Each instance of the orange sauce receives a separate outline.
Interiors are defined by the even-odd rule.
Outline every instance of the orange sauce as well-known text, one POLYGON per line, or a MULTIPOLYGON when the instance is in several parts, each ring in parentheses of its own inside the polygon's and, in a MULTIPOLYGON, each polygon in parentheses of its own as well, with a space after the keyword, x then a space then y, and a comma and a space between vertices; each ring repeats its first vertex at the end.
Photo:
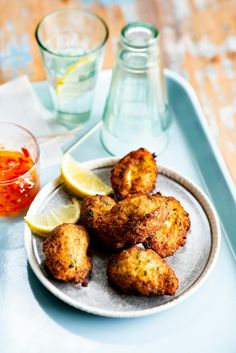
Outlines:
POLYGON ((27 207, 33 200, 39 190, 39 179, 36 168, 34 168, 34 163, 27 149, 22 146, 21 151, 0 150, 0 215, 3 216, 11 215, 17 213, 27 207))

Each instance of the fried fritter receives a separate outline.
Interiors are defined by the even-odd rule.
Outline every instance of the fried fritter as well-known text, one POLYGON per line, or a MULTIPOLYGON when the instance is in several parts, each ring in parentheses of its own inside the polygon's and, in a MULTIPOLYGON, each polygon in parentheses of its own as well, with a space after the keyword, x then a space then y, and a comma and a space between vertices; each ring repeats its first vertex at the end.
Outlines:
POLYGON ((187 233, 190 227, 190 220, 189 215, 184 209, 178 200, 173 197, 167 197, 160 195, 163 200, 167 202, 170 210, 169 214, 167 218, 160 228, 149 237, 143 244, 145 248, 149 248, 153 250, 162 257, 172 256, 177 249, 185 244, 187 233))
POLYGON ((83 225, 89 230, 96 233, 97 231, 97 222, 98 218, 107 213, 116 203, 111 197, 107 196, 100 195, 96 195, 94 196, 89 196, 84 198, 81 205, 81 214, 80 218, 83 225))
POLYGON ((118 200, 120 200, 125 198, 132 194, 144 193, 148 193, 152 192, 155 186, 158 171, 157 166, 155 160, 155 155, 143 148, 139 148, 139 149, 130 153, 121 159, 113 168, 111 172, 111 181, 113 189, 118 200))
POLYGON ((110 260, 107 269, 107 276, 110 282, 126 293, 139 293, 145 296, 170 295, 174 295, 178 287, 178 279, 173 271, 164 259, 161 258, 158 254, 151 250, 142 249, 137 246, 132 247, 123 251, 110 260))
POLYGON ((89 245, 89 235, 84 227, 72 224, 63 224, 58 226, 53 230, 51 235, 43 242, 43 250, 45 257, 45 262, 52 275, 57 279, 67 282, 72 282, 86 286, 88 282, 88 278, 92 269, 92 263, 87 254, 87 250, 89 245))
POLYGON ((125 199, 120 201, 109 211, 104 215, 103 215, 97 220, 98 234, 101 240, 107 247, 115 249, 120 249, 128 245, 134 245, 143 242, 158 230, 167 217, 169 211, 167 203, 163 202, 159 195, 153 195, 139 194, 137 195, 133 195, 125 199))

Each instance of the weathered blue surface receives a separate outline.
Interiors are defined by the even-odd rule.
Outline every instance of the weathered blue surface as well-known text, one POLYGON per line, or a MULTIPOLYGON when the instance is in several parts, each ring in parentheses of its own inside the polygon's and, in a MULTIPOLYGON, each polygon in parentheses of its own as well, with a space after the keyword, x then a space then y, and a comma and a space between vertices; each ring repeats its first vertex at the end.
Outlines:
MULTIPOLYGON (((12 21, 8 20, 5 24, 1 31, 0 36, 0 40, 4 33, 9 37, 7 44, 0 53, 0 67, 2 74, 4 80, 5 73, 9 71, 11 79, 18 77, 23 72, 29 75, 30 65, 33 61, 30 45, 29 34, 25 33, 19 36, 15 27, 15 25, 12 21)), ((20 14, 22 21, 26 21, 26 10, 24 11, 22 10, 20 14)))

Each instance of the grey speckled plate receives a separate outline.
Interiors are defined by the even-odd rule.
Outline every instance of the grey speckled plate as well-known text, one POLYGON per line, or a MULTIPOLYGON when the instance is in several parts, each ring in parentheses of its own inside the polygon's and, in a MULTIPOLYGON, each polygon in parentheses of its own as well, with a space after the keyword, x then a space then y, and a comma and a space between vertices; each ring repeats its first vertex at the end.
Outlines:
MULTIPOLYGON (((220 229, 216 214, 213 207, 208 199, 199 188, 183 176, 168 168, 159 165, 159 172, 156 190, 167 196, 174 196, 180 201, 190 216, 191 222, 191 228, 188 235, 186 245, 166 260, 174 270, 179 279, 179 287, 175 296, 144 297, 136 295, 127 295, 119 293, 108 284, 106 276, 106 267, 110 256, 100 251, 93 254, 93 266, 92 277, 87 287, 82 287, 69 283, 63 283, 49 277, 44 266, 44 257, 42 251, 42 239, 33 236, 28 226, 25 226, 25 247, 30 265, 35 274, 44 286, 58 298, 76 308, 94 314, 111 317, 138 317, 162 311, 177 304, 191 295, 204 281, 215 263, 220 243, 220 229)), ((36 197, 29 210, 28 215, 37 213, 64 202, 72 197, 65 191, 59 177, 45 186, 36 197)), ((92 170, 106 182, 110 183, 110 168, 119 160, 115 158, 105 158, 84 163, 85 168, 92 170)))

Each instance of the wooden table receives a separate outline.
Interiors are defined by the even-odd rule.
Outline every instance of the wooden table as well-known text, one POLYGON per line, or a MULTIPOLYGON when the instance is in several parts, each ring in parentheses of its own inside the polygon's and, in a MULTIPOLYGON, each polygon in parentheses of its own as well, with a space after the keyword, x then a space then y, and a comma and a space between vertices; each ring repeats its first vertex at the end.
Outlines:
POLYGON ((44 80, 45 76, 42 63, 34 36, 35 27, 41 18, 49 12, 57 9, 78 6, 91 9, 104 18, 110 28, 110 37, 105 58, 104 67, 108 68, 112 66, 117 40, 122 26, 127 22, 140 19, 149 21, 157 25, 161 32, 161 43, 165 66, 179 72, 187 78, 195 89, 202 104, 211 130, 216 140, 233 179, 236 184, 236 65, 236 0, 231 1, 221 0, 80 0, 39 0, 0 0, 1 13, 0 18, 0 82, 4 82, 24 73, 28 75, 32 81, 44 80))

